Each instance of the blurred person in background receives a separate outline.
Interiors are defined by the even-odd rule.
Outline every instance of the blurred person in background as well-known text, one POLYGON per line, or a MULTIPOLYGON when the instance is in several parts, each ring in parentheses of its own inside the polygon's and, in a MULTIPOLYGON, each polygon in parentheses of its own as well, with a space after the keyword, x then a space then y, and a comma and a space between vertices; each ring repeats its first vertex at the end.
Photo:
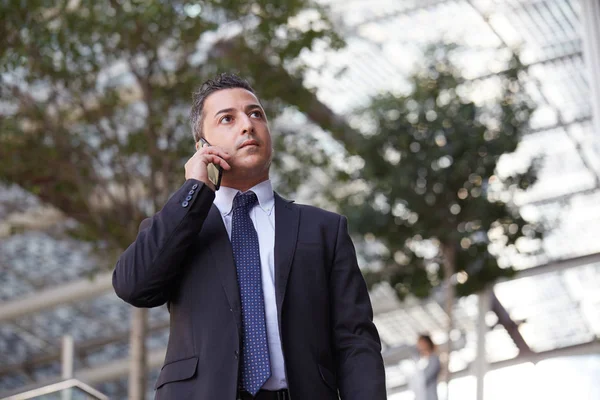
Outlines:
POLYGON ((418 339, 416 346, 418 353, 418 358, 416 362, 416 368, 409 382, 409 388, 413 391, 415 400, 438 400, 437 389, 437 383, 441 368, 439 357, 435 353, 436 346, 429 335, 421 334, 418 339))
POLYGON ((353 400, 382 400, 386 398, 385 376, 379 335, 372 321, 373 313, 366 285, 358 266, 354 247, 349 235, 345 217, 313 207, 295 204, 274 194, 269 177, 273 149, 267 118, 259 99, 247 82, 232 74, 222 74, 215 79, 207 81, 194 95, 191 116, 196 152, 185 165, 185 182, 157 214, 143 221, 136 239, 120 257, 113 274, 113 285, 118 296, 135 307, 157 307, 166 303, 170 312, 170 334, 165 361, 155 386, 157 399, 232 400, 236 399, 353 400), (208 173, 215 165, 223 169, 221 187, 208 173))

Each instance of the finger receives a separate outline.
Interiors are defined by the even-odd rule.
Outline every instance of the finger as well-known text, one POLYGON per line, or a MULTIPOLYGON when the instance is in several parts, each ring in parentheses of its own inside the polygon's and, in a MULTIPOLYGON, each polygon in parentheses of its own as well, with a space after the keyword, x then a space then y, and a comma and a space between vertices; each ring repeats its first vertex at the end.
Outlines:
POLYGON ((230 170, 231 168, 230 166, 224 159, 217 155, 207 154, 209 155, 204 155, 206 161, 210 163, 212 163, 216 165, 220 165, 222 167, 226 170, 230 170))
POLYGON ((201 154, 210 154, 217 155, 225 159, 230 159, 231 155, 222 149, 218 147, 211 146, 209 147, 205 147, 201 149, 201 154))

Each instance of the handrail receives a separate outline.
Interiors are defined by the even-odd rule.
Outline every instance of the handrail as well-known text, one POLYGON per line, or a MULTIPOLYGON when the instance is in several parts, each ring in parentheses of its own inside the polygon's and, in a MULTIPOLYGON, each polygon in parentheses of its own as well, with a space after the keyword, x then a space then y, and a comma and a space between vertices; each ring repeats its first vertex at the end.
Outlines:
POLYGON ((51 384, 7 397, 0 399, 1 400, 25 400, 52 393, 71 388, 77 388, 99 400, 109 400, 108 397, 92 387, 76 379, 69 379, 67 380, 51 384))

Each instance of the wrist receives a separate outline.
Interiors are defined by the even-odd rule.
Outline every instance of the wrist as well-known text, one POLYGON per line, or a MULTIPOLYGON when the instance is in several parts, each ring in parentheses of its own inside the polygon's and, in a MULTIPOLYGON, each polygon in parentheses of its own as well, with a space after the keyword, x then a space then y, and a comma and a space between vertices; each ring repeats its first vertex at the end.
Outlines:
POLYGON ((193 182, 207 186, 209 188, 214 192, 215 188, 208 178, 204 178, 199 176, 190 175, 186 175, 186 182, 193 182))

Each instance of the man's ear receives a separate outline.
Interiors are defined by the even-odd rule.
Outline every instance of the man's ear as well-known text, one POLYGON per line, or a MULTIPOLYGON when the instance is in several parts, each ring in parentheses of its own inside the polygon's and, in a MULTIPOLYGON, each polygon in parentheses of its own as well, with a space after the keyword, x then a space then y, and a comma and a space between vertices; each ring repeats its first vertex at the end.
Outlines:
POLYGON ((196 151, 198 151, 199 150, 201 146, 201 142, 199 141, 198 140, 195 144, 196 151))

